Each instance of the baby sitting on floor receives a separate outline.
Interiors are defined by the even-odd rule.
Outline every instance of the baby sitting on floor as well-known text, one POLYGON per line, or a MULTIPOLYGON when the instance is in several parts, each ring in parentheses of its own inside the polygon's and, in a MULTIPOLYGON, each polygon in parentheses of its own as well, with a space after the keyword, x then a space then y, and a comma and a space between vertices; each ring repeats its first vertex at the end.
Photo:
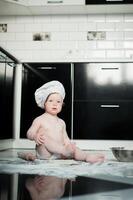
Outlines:
POLYGON ((74 159, 80 161, 84 161, 93 163, 96 162, 100 162, 104 161, 104 155, 102 154, 91 154, 81 150, 70 140, 67 134, 65 122, 60 118, 56 115, 61 112, 64 98, 65 98, 65 90, 62 84, 58 81, 50 81, 42 86, 38 89, 36 90, 35 95, 35 99, 38 106, 45 110, 44 114, 35 118, 31 126, 27 132, 27 136, 29 140, 34 140, 36 144, 36 156, 32 155, 31 153, 27 154, 23 154, 23 159, 25 156, 25 159, 30 160, 34 160, 35 158, 42 159, 74 159))

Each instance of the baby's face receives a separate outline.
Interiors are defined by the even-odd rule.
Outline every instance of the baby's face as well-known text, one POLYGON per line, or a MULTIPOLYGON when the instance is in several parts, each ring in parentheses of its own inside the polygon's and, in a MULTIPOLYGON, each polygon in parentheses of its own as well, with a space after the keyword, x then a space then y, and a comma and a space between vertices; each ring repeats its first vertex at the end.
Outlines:
POLYGON ((54 93, 50 94, 44 105, 45 107, 45 111, 53 115, 56 115, 61 111, 63 103, 63 100, 60 94, 58 93, 54 93))

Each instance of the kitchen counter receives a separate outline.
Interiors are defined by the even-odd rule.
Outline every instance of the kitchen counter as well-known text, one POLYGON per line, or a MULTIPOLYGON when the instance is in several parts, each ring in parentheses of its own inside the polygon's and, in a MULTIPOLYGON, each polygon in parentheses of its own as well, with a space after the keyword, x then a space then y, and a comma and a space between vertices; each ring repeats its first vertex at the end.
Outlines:
POLYGON ((112 62, 118 63, 116 62, 121 63, 125 63, 127 62, 132 63, 133 61, 133 57, 131 58, 127 58, 121 59, 123 58, 119 58, 115 59, 117 58, 112 59, 114 58, 110 59, 96 58, 91 59, 87 58, 86 59, 84 58, 82 59, 77 57, 75 58, 68 57, 62 58, 53 59, 51 60, 52 59, 38 60, 40 61, 36 60, 32 59, 33 60, 21 60, 22 63, 94 63, 92 62, 97 63, 101 62, 104 63, 108 62, 110 63, 114 63, 112 62))

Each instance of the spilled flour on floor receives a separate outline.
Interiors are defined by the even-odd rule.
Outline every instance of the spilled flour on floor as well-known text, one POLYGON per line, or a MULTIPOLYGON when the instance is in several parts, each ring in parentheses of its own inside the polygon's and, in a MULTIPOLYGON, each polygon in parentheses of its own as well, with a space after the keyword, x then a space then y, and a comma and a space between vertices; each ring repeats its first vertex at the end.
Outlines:
POLYGON ((70 160, 42 160, 36 159, 36 160, 32 162, 30 161, 26 161, 19 158, 7 158, 2 160, 0 160, 0 173, 5 173, 12 174, 16 173, 25 174, 36 174, 41 175, 54 176, 68 178, 74 178, 78 176, 93 177, 97 177, 105 179, 112 179, 117 181, 120 179, 129 183, 133 184, 133 163, 120 162, 114 161, 107 161, 102 163, 98 163, 92 164, 80 161, 70 160))

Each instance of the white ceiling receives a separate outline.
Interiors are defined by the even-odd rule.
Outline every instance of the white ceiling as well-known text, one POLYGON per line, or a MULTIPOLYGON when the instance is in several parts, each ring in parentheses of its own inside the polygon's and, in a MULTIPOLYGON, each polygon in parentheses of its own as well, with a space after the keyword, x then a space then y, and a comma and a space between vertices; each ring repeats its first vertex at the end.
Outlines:
MULTIPOLYGON (((24 3, 28 1, 26 0, 0 0, 0 16, 6 15, 4 16, 15 15, 40 15, 59 14, 83 14, 102 13, 100 14, 109 13, 133 13, 133 4, 109 5, 35 5, 29 4, 31 5, 27 5, 24 3)), ((39 0, 35 0, 37 1, 39 0)))

